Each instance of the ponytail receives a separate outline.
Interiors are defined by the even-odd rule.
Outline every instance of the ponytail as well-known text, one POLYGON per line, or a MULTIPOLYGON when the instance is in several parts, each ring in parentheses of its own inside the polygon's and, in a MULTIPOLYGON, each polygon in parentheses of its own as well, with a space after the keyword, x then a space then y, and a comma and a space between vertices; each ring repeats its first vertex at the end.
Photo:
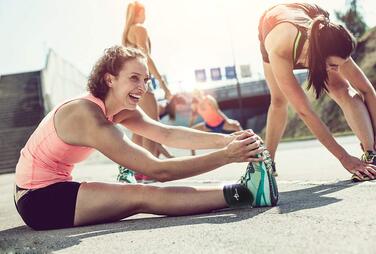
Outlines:
POLYGON ((326 59, 323 55, 321 51, 320 42, 320 29, 327 24, 327 18, 321 15, 313 19, 311 28, 311 32, 309 37, 308 58, 309 73, 308 76, 308 90, 313 86, 316 94, 316 98, 319 98, 323 91, 323 90, 327 91, 326 83, 328 78, 328 75, 326 69, 326 59))
POLYGON ((327 85, 328 75, 326 68, 326 61, 329 56, 336 56, 345 59, 351 55, 356 46, 356 41, 349 31, 345 29, 342 25, 337 25, 329 21, 328 16, 320 15, 313 19, 309 36, 308 59, 308 66, 309 70, 308 79, 308 88, 309 90, 312 86, 315 91, 316 99, 320 97, 324 91, 328 91, 327 85))

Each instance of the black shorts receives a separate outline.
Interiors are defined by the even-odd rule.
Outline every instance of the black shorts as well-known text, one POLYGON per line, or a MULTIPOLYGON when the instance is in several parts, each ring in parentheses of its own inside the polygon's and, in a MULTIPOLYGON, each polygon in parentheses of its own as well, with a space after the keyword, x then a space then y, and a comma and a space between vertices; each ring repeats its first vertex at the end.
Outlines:
MULTIPOLYGON (((24 222, 30 227, 36 230, 42 230, 63 228, 72 227, 74 226, 74 219, 77 196, 80 185, 78 182, 59 182, 40 189, 29 190, 20 198, 16 204, 17 209, 24 222)), ((16 191, 21 189, 16 186, 16 191)))

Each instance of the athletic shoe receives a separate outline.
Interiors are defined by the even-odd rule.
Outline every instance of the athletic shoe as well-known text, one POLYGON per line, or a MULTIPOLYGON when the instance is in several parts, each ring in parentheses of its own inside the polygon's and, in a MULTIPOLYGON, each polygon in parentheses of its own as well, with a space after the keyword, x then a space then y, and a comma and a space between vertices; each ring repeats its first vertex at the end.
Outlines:
POLYGON ((361 156, 361 160, 369 164, 375 165, 376 167, 376 152, 372 151, 367 151, 361 156))
POLYGON ((128 169, 124 167, 119 165, 118 167, 119 169, 119 173, 117 179, 120 182, 132 183, 137 183, 137 182, 135 178, 134 173, 133 171, 128 169))
POLYGON ((246 169, 245 175, 241 177, 240 182, 242 184, 248 188, 252 194, 254 198, 252 206, 255 207, 269 206, 273 206, 277 205, 279 197, 278 189, 276 181, 273 175, 272 160, 268 151, 266 149, 257 157, 261 157, 265 160, 257 162, 250 162, 246 169))
MULTIPOLYGON (((376 167, 376 153, 372 151, 367 151, 361 156, 361 160, 369 164, 375 165, 376 167)), ((370 177, 363 175, 363 179, 362 179, 358 176, 354 174, 353 174, 351 178, 352 181, 355 182, 367 181, 372 180, 370 177)))

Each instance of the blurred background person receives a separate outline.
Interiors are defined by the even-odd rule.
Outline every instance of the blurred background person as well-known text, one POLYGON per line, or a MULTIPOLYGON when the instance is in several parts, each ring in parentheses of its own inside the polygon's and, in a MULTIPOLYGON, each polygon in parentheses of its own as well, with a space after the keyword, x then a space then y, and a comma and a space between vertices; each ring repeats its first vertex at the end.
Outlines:
MULTIPOLYGON (((231 119, 226 116, 220 109, 216 100, 213 96, 205 94, 202 90, 195 89, 192 94, 192 100, 191 109, 192 111, 189 123, 189 126, 194 129, 209 132, 222 133, 227 134, 242 130, 240 123, 236 120, 231 119), (199 115, 205 121, 194 124, 199 115)), ((192 150, 192 155, 194 155, 196 151, 192 150)))

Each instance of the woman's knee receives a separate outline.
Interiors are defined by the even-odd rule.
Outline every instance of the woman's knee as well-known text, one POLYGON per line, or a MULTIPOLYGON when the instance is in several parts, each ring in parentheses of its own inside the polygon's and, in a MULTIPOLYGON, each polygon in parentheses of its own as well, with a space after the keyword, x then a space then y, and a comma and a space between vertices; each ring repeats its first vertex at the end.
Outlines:
POLYGON ((349 86, 336 86, 336 87, 329 89, 329 96, 335 101, 339 104, 341 104, 349 100, 356 99, 362 100, 362 98, 358 92, 356 90, 349 86))
POLYGON ((271 101, 270 106, 274 108, 287 108, 288 103, 287 99, 282 96, 271 96, 271 101))
POLYGON ((161 188, 159 187, 147 185, 143 185, 139 184, 137 188, 138 188, 139 197, 137 201, 137 205, 136 208, 138 213, 146 212, 149 211, 156 199, 156 197, 161 190, 161 188))

